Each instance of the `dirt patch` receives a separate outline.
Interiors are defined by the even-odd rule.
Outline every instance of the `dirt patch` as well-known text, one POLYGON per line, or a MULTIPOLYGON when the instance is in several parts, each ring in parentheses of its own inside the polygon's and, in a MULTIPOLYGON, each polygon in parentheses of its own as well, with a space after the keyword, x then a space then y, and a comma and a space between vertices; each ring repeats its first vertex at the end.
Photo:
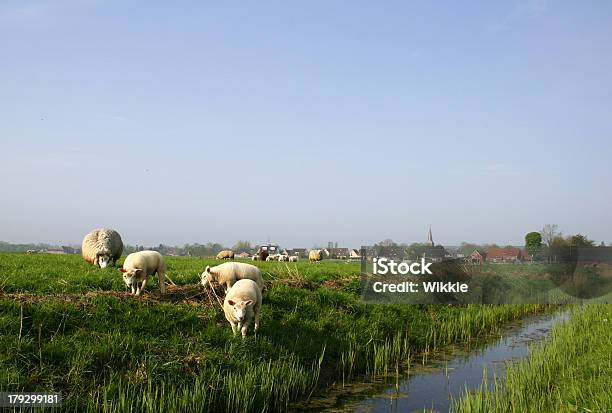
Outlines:
POLYGON ((330 279, 325 281, 322 286, 329 289, 340 289, 353 282, 354 282, 354 278, 340 278, 338 279, 330 279))
POLYGON ((46 301, 58 301, 80 303, 89 302, 93 297, 103 296, 134 300, 160 302, 168 302, 199 306, 211 307, 218 303, 217 296, 220 301, 223 296, 223 291, 212 291, 209 289, 204 290, 199 285, 177 286, 172 285, 167 286, 166 293, 162 295, 159 290, 155 290, 145 291, 139 298, 126 292, 110 291, 92 291, 85 293, 52 293, 48 294, 42 293, 5 293, 0 291, 0 299, 8 299, 25 303, 36 303, 46 301))

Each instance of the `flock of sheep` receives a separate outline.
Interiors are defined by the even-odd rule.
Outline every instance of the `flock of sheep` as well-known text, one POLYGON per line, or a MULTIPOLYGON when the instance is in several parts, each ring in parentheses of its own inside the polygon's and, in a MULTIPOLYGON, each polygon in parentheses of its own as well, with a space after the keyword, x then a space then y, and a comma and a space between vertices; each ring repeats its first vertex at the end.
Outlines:
MULTIPOLYGON (((225 290, 225 296, 223 307, 226 318, 231 325, 234 336, 240 331, 244 338, 252 324, 255 334, 259 327, 259 321, 262 302, 263 279, 259 268, 250 264, 238 262, 227 262, 213 267, 207 266, 201 276, 201 284, 205 287, 211 284, 217 284, 223 286, 225 290)), ((165 281, 167 277, 165 263, 162 255, 156 251, 139 251, 128 255, 120 269, 126 287, 130 288, 132 294, 138 296, 144 291, 149 276, 158 275, 161 294, 165 294, 165 281)), ((118 232, 111 229, 96 229, 86 235, 82 244, 82 255, 85 260, 94 265, 104 268, 111 264, 116 264, 123 251, 123 242, 118 232)), ((279 254, 269 255, 263 251, 253 256, 252 260, 281 261, 297 262, 298 257, 279 254)), ((322 250, 312 250, 309 254, 309 260, 314 263, 322 260, 323 256, 322 250)), ((216 259, 234 259, 234 252, 225 250, 218 253, 216 259)))

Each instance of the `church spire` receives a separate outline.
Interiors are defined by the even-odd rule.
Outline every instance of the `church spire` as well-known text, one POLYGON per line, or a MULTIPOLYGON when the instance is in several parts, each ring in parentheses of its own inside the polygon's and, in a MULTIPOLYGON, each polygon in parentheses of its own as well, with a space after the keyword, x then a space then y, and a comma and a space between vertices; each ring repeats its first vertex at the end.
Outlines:
POLYGON ((431 227, 430 225, 429 231, 427 243, 427 245, 433 247, 435 245, 433 240, 431 227))

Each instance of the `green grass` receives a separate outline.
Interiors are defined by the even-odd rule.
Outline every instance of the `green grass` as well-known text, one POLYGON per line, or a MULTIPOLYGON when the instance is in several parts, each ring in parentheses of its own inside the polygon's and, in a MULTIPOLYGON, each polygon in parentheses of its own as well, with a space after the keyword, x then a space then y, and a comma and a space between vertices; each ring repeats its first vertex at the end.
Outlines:
POLYGON ((545 308, 537 305, 507 306, 480 306, 370 305, 362 303, 359 296, 359 264, 330 260, 314 265, 304 261, 296 263, 256 262, 269 285, 265 292, 260 332, 257 337, 235 338, 217 303, 202 292, 197 283, 204 266, 219 263, 211 259, 167 257, 168 273, 177 284, 163 298, 159 295, 155 279, 148 285, 146 294, 140 298, 127 296, 117 268, 101 270, 87 264, 78 256, 0 254, 0 391, 62 391, 65 411, 279 411, 286 410, 291 402, 305 399, 314 392, 323 392, 330 383, 340 380, 352 380, 366 374, 388 374, 398 371, 410 358, 425 357, 447 344, 471 339, 498 329, 504 322, 545 308))
POLYGON ((455 410, 460 413, 495 412, 612 412, 612 305, 588 305, 575 309, 569 321, 555 328, 549 341, 534 347, 528 358, 516 364, 509 365, 504 379, 497 380, 493 383, 486 383, 477 391, 466 395, 456 403, 455 410))

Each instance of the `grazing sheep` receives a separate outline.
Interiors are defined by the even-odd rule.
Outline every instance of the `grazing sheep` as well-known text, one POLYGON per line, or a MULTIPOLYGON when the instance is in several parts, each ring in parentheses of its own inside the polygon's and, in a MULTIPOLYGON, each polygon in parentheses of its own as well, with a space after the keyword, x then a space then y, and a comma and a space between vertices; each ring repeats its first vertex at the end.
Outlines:
POLYGON ((234 259, 234 252, 230 250, 224 250, 222 251, 221 251, 217 254, 216 259, 234 259))
POLYGON ((225 288, 226 293, 238 280, 245 279, 250 279, 257 283, 260 289, 263 289, 264 283, 259 268, 250 264, 238 262, 228 262, 213 267, 207 266, 205 270, 201 275, 201 284, 206 287, 211 282, 217 283, 225 288))
POLYGON ((248 328, 253 322, 254 326, 254 332, 257 333, 259 326, 259 322, 262 299, 262 294, 260 288, 253 280, 247 279, 243 279, 236 282, 228 292, 224 300, 223 307, 226 319, 228 320, 232 328, 233 334, 236 336, 239 330, 243 338, 247 335, 248 328))
POLYGON ((278 260, 280 262, 284 262, 289 261, 289 257, 286 255, 279 255, 278 260))
POLYGON ((35 254, 39 252, 36 250, 28 250, 27 249, 26 254, 35 254))
POLYGON ((102 228, 93 230, 84 237, 82 244, 82 257, 88 262, 101 268, 105 268, 111 261, 114 265, 120 257, 123 251, 123 243, 119 233, 111 229, 102 228))
POLYGON ((259 260, 259 256, 256 254, 251 257, 252 261, 256 261, 259 260))
POLYGON ((158 275, 161 293, 165 294, 165 277, 166 267, 162 255, 156 251, 140 251, 128 255, 120 271, 123 273, 123 279, 126 286, 131 287, 131 293, 138 296, 144 291, 147 281, 149 275, 158 275))
POLYGON ((323 257, 321 248, 317 250, 313 250, 309 251, 309 261, 312 262, 317 262, 321 261, 323 257))
POLYGON ((290 256, 289 258, 289 262, 297 262, 298 260, 298 256, 290 256))

